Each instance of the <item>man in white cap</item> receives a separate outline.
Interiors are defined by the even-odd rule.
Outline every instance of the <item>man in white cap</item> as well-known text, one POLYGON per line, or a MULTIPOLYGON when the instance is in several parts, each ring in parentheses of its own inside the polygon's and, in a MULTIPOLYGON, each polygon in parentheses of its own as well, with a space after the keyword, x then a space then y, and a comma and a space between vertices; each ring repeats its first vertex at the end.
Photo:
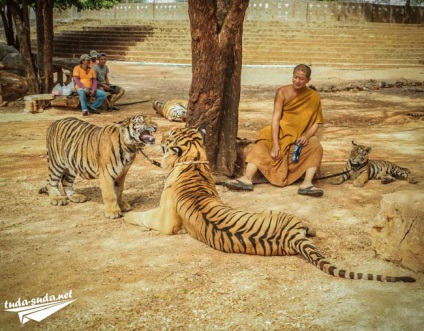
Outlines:
POLYGON ((82 54, 80 58, 80 64, 75 67, 73 71, 73 77, 75 84, 76 90, 79 96, 81 105, 82 113, 83 116, 87 116, 89 112, 95 114, 100 114, 98 109, 106 98, 107 94, 103 91, 97 89, 97 82, 96 75, 93 69, 89 67, 90 56, 86 54, 82 54), (93 96, 97 99, 90 107, 87 103, 87 97, 92 97, 93 96))
POLYGON ((89 66, 90 68, 94 68, 94 66, 95 66, 97 62, 98 54, 95 50, 91 50, 89 54, 90 56, 90 61, 89 66))

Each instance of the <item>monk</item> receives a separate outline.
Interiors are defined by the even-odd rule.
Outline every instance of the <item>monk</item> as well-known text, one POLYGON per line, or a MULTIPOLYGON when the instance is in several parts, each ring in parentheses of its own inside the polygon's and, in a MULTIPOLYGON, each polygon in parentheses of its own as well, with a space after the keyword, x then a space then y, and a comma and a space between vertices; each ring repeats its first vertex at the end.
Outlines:
POLYGON ((292 80, 292 84, 278 88, 275 97, 272 124, 262 129, 256 142, 248 153, 246 160, 247 164, 244 175, 238 179, 226 181, 223 185, 233 190, 253 190, 253 177, 259 170, 271 184, 282 187, 292 184, 304 175, 303 182, 299 185, 298 194, 319 197, 323 195, 323 190, 314 186, 312 181, 322 161, 323 149, 316 135, 319 127, 323 122, 323 117, 320 97, 319 93, 307 86, 311 78, 311 68, 303 63, 294 68, 292 80), (296 144, 301 145, 301 151, 297 162, 293 162, 292 158, 296 144))

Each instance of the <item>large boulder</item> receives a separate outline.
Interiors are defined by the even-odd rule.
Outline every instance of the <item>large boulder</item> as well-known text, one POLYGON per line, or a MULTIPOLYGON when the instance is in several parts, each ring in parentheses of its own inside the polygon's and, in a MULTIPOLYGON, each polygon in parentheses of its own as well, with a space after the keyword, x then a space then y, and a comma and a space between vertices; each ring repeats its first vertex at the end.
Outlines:
POLYGON ((26 95, 28 88, 27 82, 25 78, 19 75, 9 72, 4 71, 0 71, 1 96, 3 100, 7 101, 11 101, 19 99, 26 95))
POLYGON ((4 57, 2 61, 4 65, 7 65, 15 67, 22 67, 23 69, 23 64, 22 57, 20 53, 9 53, 4 57))
POLYGON ((378 256, 385 260, 391 261, 411 270, 424 273, 424 193, 415 191, 401 191, 384 195, 381 201, 381 209, 372 227, 371 236, 373 248, 378 256))
POLYGON ((0 45, 0 61, 3 61, 4 58, 10 54, 20 54, 18 50, 12 46, 8 45, 0 45))

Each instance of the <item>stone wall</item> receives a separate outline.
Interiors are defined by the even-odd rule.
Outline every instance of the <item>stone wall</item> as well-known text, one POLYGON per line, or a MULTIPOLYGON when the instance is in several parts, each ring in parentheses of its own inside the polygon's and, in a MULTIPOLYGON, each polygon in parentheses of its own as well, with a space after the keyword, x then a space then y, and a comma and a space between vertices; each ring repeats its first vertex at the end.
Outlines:
MULTIPOLYGON (((404 5, 397 6, 362 2, 337 2, 294 0, 251 0, 245 20, 300 22, 336 22, 340 21, 353 22, 370 22, 403 23, 406 14, 404 5)), ((122 3, 109 10, 95 11, 86 11, 78 12, 74 9, 63 11, 55 11, 55 18, 60 19, 98 19, 128 21, 157 20, 188 20, 188 3, 175 2, 177 3, 122 3)), ((424 7, 411 7, 410 18, 410 23, 424 24, 424 7)))

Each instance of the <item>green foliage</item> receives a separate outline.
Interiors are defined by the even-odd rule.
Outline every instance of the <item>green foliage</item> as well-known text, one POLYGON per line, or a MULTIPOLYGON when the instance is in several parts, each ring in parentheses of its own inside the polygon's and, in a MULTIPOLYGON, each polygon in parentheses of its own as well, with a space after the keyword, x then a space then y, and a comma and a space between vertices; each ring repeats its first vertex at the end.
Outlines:
POLYGON ((112 8, 112 7, 121 2, 118 0, 64 0, 55 0, 55 8, 61 9, 65 9, 69 7, 74 6, 79 10, 96 10, 112 8))

